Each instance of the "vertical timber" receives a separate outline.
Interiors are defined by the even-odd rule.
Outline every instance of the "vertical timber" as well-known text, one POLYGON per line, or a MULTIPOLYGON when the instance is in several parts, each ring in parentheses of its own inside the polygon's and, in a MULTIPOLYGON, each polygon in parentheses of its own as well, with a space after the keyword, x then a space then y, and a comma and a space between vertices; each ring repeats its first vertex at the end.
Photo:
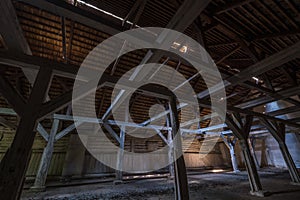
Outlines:
POLYGON ((58 129, 59 121, 58 119, 54 119, 51 130, 49 135, 48 142, 45 148, 44 149, 40 163, 39 167, 34 184, 34 185, 32 188, 32 189, 43 190, 45 189, 45 185, 49 168, 50 168, 50 165, 54 149, 54 147, 55 137, 58 129))
POLYGON ((123 171, 122 173, 123 165, 124 150, 125 136, 125 131, 122 131, 125 130, 125 127, 123 127, 123 130, 120 131, 120 144, 117 156, 117 169, 119 170, 116 170, 116 177, 117 181, 122 181, 123 179, 123 171))
POLYGON ((35 136, 34 130, 36 126, 39 112, 42 105, 46 97, 51 80, 52 76, 52 69, 41 68, 36 79, 31 93, 28 101, 21 116, 20 122, 15 135, 13 142, 8 150, 5 155, 0 164, 0 189, 1 199, 10 200, 18 199, 20 196, 25 176, 26 171, 31 155, 31 151, 35 136))
POLYGON ((235 151, 235 146, 237 139, 235 136, 226 136, 226 137, 222 134, 221 136, 226 146, 229 150, 230 152, 231 160, 232 164, 233 172, 240 172, 240 170, 239 170, 237 161, 235 151))
POLYGON ((247 139, 248 139, 253 119, 253 116, 247 115, 246 118, 245 122, 243 123, 241 118, 236 120, 232 119, 229 115, 226 115, 226 123, 233 133, 239 140, 239 143, 242 149, 242 152, 246 167, 250 184, 251 191, 249 192, 253 195, 262 197, 264 196, 264 192, 262 191, 262 187, 258 174, 253 157, 252 157, 251 153, 247 139))
MULTIPOLYGON (((168 130, 168 135, 167 139, 168 143, 168 159, 170 164, 169 167, 169 171, 170 175, 169 176, 170 179, 174 178, 174 164, 173 166, 174 158, 173 152, 174 150, 172 140, 172 131, 170 130, 168 130)), ((167 126, 169 129, 170 127, 170 115, 168 114, 166 118, 167 126)))
POLYGON ((170 104, 169 106, 171 110, 170 115, 170 120, 172 127, 173 144, 174 154, 174 159, 176 159, 174 163, 175 184, 175 194, 176 200, 188 200, 189 198, 189 194, 187 177, 185 164, 183 155, 182 150, 181 139, 181 135, 179 135, 178 140, 175 139, 176 135, 177 134, 181 134, 180 131, 179 120, 177 111, 176 98, 171 96, 170 100, 170 104))
POLYGON ((261 118, 262 123, 269 131, 278 143, 279 145, 280 150, 285 161, 291 177, 292 181, 292 183, 299 184, 300 182, 300 177, 296 167, 295 163, 292 158, 287 147, 285 140, 285 125, 282 123, 272 122, 267 120, 263 118, 261 118))

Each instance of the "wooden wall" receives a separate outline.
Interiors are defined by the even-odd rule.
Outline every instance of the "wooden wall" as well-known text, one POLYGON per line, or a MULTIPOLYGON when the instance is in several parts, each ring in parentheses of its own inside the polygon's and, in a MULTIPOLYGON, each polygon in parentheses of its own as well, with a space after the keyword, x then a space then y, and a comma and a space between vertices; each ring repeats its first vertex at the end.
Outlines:
MULTIPOLYGON (((87 152, 76 134, 69 134, 55 143, 54 151, 49 172, 49 178, 54 177, 61 177, 63 173, 66 176, 78 176, 93 175, 109 173, 114 173, 114 170, 106 166, 98 161, 87 152), (68 167, 78 163, 83 166, 78 167, 76 173, 68 171, 68 167), (75 156, 68 160, 67 158, 74 149, 77 150, 75 156), (77 156, 78 151, 82 152, 81 157, 77 156), (76 140, 76 136, 78 141, 74 143, 74 137, 76 140)), ((226 148, 222 142, 217 143, 213 151, 203 158, 200 158, 199 150, 201 143, 196 139, 184 155, 187 168, 196 168, 211 167, 228 166, 230 159, 228 162, 228 153, 226 148)), ((126 136, 125 150, 138 153, 149 152, 160 148, 164 146, 163 141, 158 137, 153 137, 149 139, 134 139, 126 136)), ((34 142, 32 154, 29 166, 27 172, 27 177, 34 177, 38 169, 43 150, 46 144, 45 141, 38 133, 34 142)), ((13 139, 14 135, 14 131, 6 128, 1 128, 0 133, 5 135, 0 144, 0 158, 2 158, 13 139)), ((152 160, 136 160, 133 159, 129 160, 125 160, 123 165, 133 169, 138 168, 142 170, 146 168, 146 166, 154 166, 158 163, 152 160)), ((102 159, 109 161, 111 157, 111 152, 109 150, 101 155, 104 157, 102 159)), ((158 155, 160 159, 168 159, 166 154, 165 156, 158 155)))

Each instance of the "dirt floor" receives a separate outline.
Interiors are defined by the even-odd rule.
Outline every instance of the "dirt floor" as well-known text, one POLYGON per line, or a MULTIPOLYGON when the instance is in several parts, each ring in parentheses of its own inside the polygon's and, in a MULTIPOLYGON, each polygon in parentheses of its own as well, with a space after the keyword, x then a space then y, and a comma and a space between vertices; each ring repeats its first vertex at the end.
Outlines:
MULTIPOLYGON (((289 172, 271 169, 273 170, 264 170, 259 172, 264 191, 266 191, 269 196, 263 198, 250 195, 249 192, 250 190, 247 175, 244 171, 236 174, 229 172, 214 173, 204 172, 195 172, 189 173, 188 180, 189 178, 190 199, 195 200, 203 200, 207 199, 220 200, 237 200, 241 199, 246 200, 258 199, 273 200, 300 200, 300 185, 292 185, 290 182, 289 172)), ((173 181, 162 178, 161 179, 139 180, 126 181, 125 184, 115 185, 111 182, 76 186, 60 187, 59 188, 53 187, 47 188, 47 191, 38 193, 30 190, 26 190, 23 192, 22 199, 59 199, 63 200, 72 199, 80 199, 84 200, 91 199, 96 199, 147 200, 174 199, 173 181)))

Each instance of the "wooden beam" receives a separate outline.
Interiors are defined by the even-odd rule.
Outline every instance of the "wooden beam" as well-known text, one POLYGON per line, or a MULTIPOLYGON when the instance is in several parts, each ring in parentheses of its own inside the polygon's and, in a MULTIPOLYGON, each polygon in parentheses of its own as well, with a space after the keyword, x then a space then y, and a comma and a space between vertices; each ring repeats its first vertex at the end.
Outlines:
POLYGON ((236 105, 236 107, 243 108, 250 108, 254 107, 268 103, 272 102, 276 100, 280 100, 300 94, 300 86, 295 86, 297 87, 294 87, 286 89, 282 89, 281 91, 275 92, 268 94, 268 96, 259 97, 255 99, 236 105))
POLYGON ((243 156, 245 163, 247 171, 251 189, 251 191, 250 191, 252 195, 260 196, 264 196, 264 194, 262 190, 262 186, 258 175, 254 160, 251 154, 248 142, 247 140, 249 135, 250 130, 253 120, 253 116, 249 115, 246 116, 246 120, 244 124, 241 124, 242 127, 240 129, 238 126, 231 118, 227 113, 226 122, 226 123, 233 133, 239 139, 239 143, 242 149, 243 156))
POLYGON ((142 0, 142 2, 139 8, 133 21, 133 23, 131 27, 131 28, 135 27, 139 20, 143 12, 147 2, 147 0, 142 0))
POLYGON ((169 145, 169 143, 165 136, 162 134, 160 130, 156 129, 155 130, 165 144, 169 145))
POLYGON ((34 184, 32 188, 33 189, 44 190, 49 168, 50 168, 50 165, 54 149, 55 138, 56 132, 57 134, 59 124, 59 120, 55 119, 53 121, 52 127, 50 132, 48 141, 46 146, 44 149, 40 163, 35 180, 34 184))
POLYGON ((130 19, 136 12, 140 5, 142 4, 144 0, 136 0, 135 2, 126 16, 126 18, 125 16, 122 22, 123 27, 125 23, 130 20, 130 19))
POLYGON ((1 64, 13 67, 24 68, 39 70, 39 67, 46 68, 53 70, 53 74, 64 77, 75 79, 79 69, 79 67, 74 65, 67 64, 61 63, 51 60, 35 56, 32 56, 21 54, 14 52, 1 52, 0 50, 0 62, 1 64))
POLYGON ((73 21, 78 22, 80 23, 104 32, 111 35, 114 35, 123 31, 121 24, 121 20, 119 23, 110 21, 105 18, 104 13, 101 17, 101 14, 95 15, 88 11, 86 11, 70 4, 64 1, 56 0, 45 0, 41 1, 31 0, 17 0, 41 9, 43 10, 59 16, 64 17, 73 21))
MULTIPOLYGON (((118 169, 120 170, 116 170, 116 178, 118 181, 122 181, 123 177, 123 170, 122 172, 123 167, 124 149, 126 133, 125 132, 121 130, 120 133, 120 139, 119 143, 120 145, 118 151, 117 157, 117 161, 116 166, 117 164, 117 169, 118 169)), ((125 127, 122 128, 125 129, 125 127)))
POLYGON ((131 16, 132 18, 134 14, 136 14, 134 18, 132 23, 131 28, 135 27, 142 13, 147 2, 147 0, 136 0, 134 4, 131 8, 129 12, 123 20, 122 25, 124 26, 125 23, 130 20, 131 16))
POLYGON ((226 114, 226 118, 225 121, 227 125, 232 131, 235 136, 240 140, 244 139, 244 137, 245 139, 244 134, 242 130, 234 121, 230 115, 226 114))
POLYGON ((300 29, 295 29, 297 30, 290 30, 283 32, 278 33, 264 34, 258 36, 252 39, 255 41, 259 41, 262 40, 271 39, 283 37, 286 37, 300 34, 300 29))
POLYGON ((299 184, 300 182, 300 177, 295 164, 292 158, 286 145, 285 138, 285 133, 286 135, 285 129, 285 125, 282 123, 272 122, 262 118, 261 119, 262 124, 269 130, 269 131, 276 140, 278 143, 283 157, 285 161, 289 171, 292 181, 293 182, 299 184))
POLYGON ((241 48, 242 47, 238 46, 234 48, 231 52, 219 59, 216 63, 218 65, 224 61, 232 55, 239 51, 241 48))
MULTIPOLYGON (((23 34, 23 32, 13 5, 11 0, 3 0, 0 4, 0 23, 2 24, 0 28, 0 32, 8 49, 8 51, 13 52, 21 53, 23 54, 32 55, 32 53, 29 45, 26 39, 23 34)), ((37 70, 25 69, 27 68, 23 69, 22 70, 31 85, 33 85, 37 75, 38 71, 37 70)))
MULTIPOLYGON (((69 65, 48 60, 47 59, 30 56, 13 55, 0 52, 0 63, 7 64, 18 67, 20 66, 24 66, 28 68, 33 68, 37 69, 40 64, 42 68, 53 69, 54 74, 71 78, 75 78, 78 70, 78 66, 69 65)), ((43 108, 40 113, 40 117, 44 117, 46 115, 54 112, 60 108, 65 106, 69 104, 72 100, 72 91, 65 94, 58 99, 54 100, 51 100, 51 103, 45 103, 43 108)), ((257 116, 261 116, 270 119, 281 121, 282 119, 275 118, 271 116, 264 115, 264 114, 251 111, 246 109, 242 109, 235 107, 229 106, 229 110, 246 114, 257 116)), ((160 95, 161 98, 168 98, 169 94, 159 91, 150 87, 147 87, 141 91, 153 95, 155 94, 160 95)), ((108 83, 112 83, 108 86, 112 86, 118 81, 117 77, 109 76, 103 76, 99 84, 108 83)), ((299 124, 289 122, 285 120, 282 122, 294 127, 299 127, 299 124)), ((208 102, 200 101, 204 108, 210 107, 210 104, 208 102)), ((129 88, 132 83, 128 83, 129 88)))
POLYGON ((38 133, 39 131, 39 133, 45 140, 46 141, 48 142, 49 136, 49 135, 42 125, 39 123, 38 124, 36 129, 38 133))
POLYGON ((2 0, 0 3, 0 24, 1 22, 0 32, 3 38, 5 43, 10 51, 13 52, 26 53, 24 54, 32 55, 31 51, 27 42, 24 36, 20 25, 13 5, 11 0, 2 0))
POLYGON ((46 97, 52 76, 52 71, 47 69, 41 69, 39 72, 34 85, 28 101, 21 116, 22 116, 15 136, 10 148, 6 153, 0 164, 0 190, 2 199, 13 200, 17 199, 20 197, 26 171, 31 155, 31 151, 35 135, 34 131, 39 110, 46 97))
POLYGON ((217 15, 227 12, 231 10, 239 7, 250 3, 256 0, 237 0, 230 3, 227 3, 226 5, 222 7, 223 6, 219 6, 220 8, 215 11, 214 14, 218 14, 217 15))
MULTIPOLYGON (((260 61, 257 63, 248 67, 239 73, 235 75, 225 79, 226 84, 225 87, 234 86, 244 82, 250 79, 266 72, 282 65, 288 62, 297 58, 300 54, 300 42, 297 42, 297 43, 277 53, 264 59, 264 60, 260 61)), ((208 96, 210 91, 206 90, 200 93, 197 95, 203 98, 208 96)))
POLYGON ((26 104, 26 102, 22 95, 17 91, 3 75, 0 75, 0 92, 2 95, 6 100, 13 108, 19 116, 21 116, 23 112, 23 110, 26 104))
MULTIPOLYGON (((190 25, 207 6, 211 0, 196 1, 190 0, 185 0, 167 25, 166 28, 182 32, 190 25)), ((157 63, 162 56, 160 53, 155 53, 151 50, 149 50, 146 55, 141 62, 139 66, 141 66, 136 68, 135 72, 131 75, 130 80, 134 80, 138 81, 143 79, 150 72, 151 68, 146 68, 148 69, 143 70, 143 74, 138 73, 142 70, 144 64, 148 62, 151 63, 157 63)), ((128 94, 128 91, 126 94, 125 90, 121 90, 117 96, 117 97, 104 114, 102 118, 103 121, 106 121, 111 114, 113 107, 117 107, 120 103, 124 101, 124 100, 128 94)), ((161 43, 167 36, 167 30, 158 36, 156 40, 157 43, 161 43)))
POLYGON ((260 168, 260 165, 257 158, 255 150, 256 138, 254 135, 251 135, 249 138, 249 145, 251 153, 254 159, 257 170, 261 169, 260 168))
POLYGON ((103 125, 108 132, 114 137, 119 144, 122 142, 121 139, 111 127, 109 124, 105 123, 103 123, 103 125))
POLYGON ((240 170, 239 170, 236 156, 235 151, 235 146, 237 139, 235 136, 225 136, 222 134, 221 133, 221 138, 222 138, 225 144, 229 150, 230 152, 231 160, 233 171, 233 172, 237 173, 235 172, 240 172, 240 170))
POLYGON ((300 111, 300 107, 298 106, 292 106, 290 107, 281 109, 270 112, 265 113, 270 116, 278 116, 291 113, 300 111))
MULTIPOLYGON (((169 176, 171 179, 174 178, 174 163, 173 165, 174 159, 174 152, 173 141, 172 132, 173 131, 169 130, 167 132, 168 136, 167 134, 168 153, 169 169, 170 176, 169 174, 169 176)), ((169 113, 166 117, 166 126, 169 128, 171 128, 170 116, 169 113)), ((168 109, 168 106, 166 106, 166 109, 168 109)))
POLYGON ((176 105, 176 98, 174 97, 170 99, 169 107, 171 111, 170 114, 170 120, 172 128, 173 145, 174 157, 176 159, 174 163, 175 185, 175 196, 176 200, 188 200, 189 198, 189 193, 187 177, 185 164, 182 150, 181 137, 180 128, 179 124, 178 113, 176 105), (176 135, 179 139, 175 139, 176 135))
POLYGON ((14 130, 18 127, 17 126, 9 121, 3 117, 0 116, 0 124, 1 124, 6 127, 11 129, 14 130))
MULTIPOLYGON (((249 88, 254 89, 266 94, 268 96, 270 96, 274 98, 275 99, 277 99, 277 97, 281 99, 281 97, 276 95, 278 94, 272 89, 266 88, 264 87, 249 81, 246 81, 246 82, 239 84, 241 85, 249 88)), ((286 101, 294 105, 299 106, 300 106, 300 102, 290 97, 289 98, 285 98, 285 102, 286 101)))
MULTIPOLYGON (((75 123, 72 124, 63 130, 56 134, 55 138, 55 142, 56 141, 60 139, 72 131, 76 128, 75 123)), ((78 126, 84 122, 76 122, 77 127, 78 126)))
POLYGON ((67 51, 66 36, 66 20, 63 16, 61 19, 61 24, 62 40, 62 48, 63 58, 65 61, 66 63, 68 59, 67 56, 67 51))
POLYGON ((281 65, 286 63, 297 58, 300 54, 300 42, 298 42, 293 45, 279 52, 274 54, 275 55, 270 56, 263 60, 249 67, 242 71, 238 74, 232 77, 227 80, 235 85, 239 83, 243 82, 253 77, 257 76, 277 67, 281 66, 281 65))

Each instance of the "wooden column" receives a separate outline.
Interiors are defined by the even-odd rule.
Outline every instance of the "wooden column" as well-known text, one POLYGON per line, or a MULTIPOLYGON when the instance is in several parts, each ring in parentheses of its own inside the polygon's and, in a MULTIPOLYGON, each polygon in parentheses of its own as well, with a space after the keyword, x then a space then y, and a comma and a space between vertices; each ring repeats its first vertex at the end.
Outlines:
POLYGON ((280 142, 279 145, 281 152, 286 163, 291 177, 293 183, 297 183, 298 184, 300 183, 300 179, 299 174, 296 167, 294 162, 290 154, 285 142, 280 142))
POLYGON ((235 152, 234 147, 235 146, 231 146, 230 148, 230 152, 232 164, 233 170, 235 172, 240 172, 240 170, 239 170, 237 161, 235 152))
POLYGON ((237 161, 235 151, 235 146, 237 139, 235 136, 227 136, 221 135, 223 140, 225 144, 229 150, 230 152, 231 160, 232 164, 233 172, 240 172, 240 170, 239 170, 237 161))
POLYGON ((257 170, 261 169, 260 168, 260 165, 257 158, 255 151, 255 146, 256 140, 254 136, 251 136, 249 139, 249 145, 251 153, 254 159, 257 170))
POLYGON ((252 157, 247 139, 249 135, 253 119, 253 116, 246 116, 244 123, 240 116, 233 116, 233 118, 231 118, 227 113, 226 118, 226 123, 236 137, 239 139, 239 143, 242 149, 243 157, 245 163, 251 190, 250 192, 252 195, 264 197, 264 192, 262 191, 262 187, 258 174, 253 157, 252 157))
MULTIPOLYGON (((125 136, 125 132, 121 130, 120 133, 120 144, 117 156, 117 161, 116 166, 117 164, 117 169, 121 169, 120 170, 116 170, 116 180, 118 181, 122 181, 123 179, 123 171, 122 173, 123 165, 124 150, 125 136)), ((123 128, 125 128, 124 126, 123 128)), ((116 181, 115 183, 117 183, 116 181)))
POLYGON ((68 148, 65 158, 64 166, 62 172, 62 177, 63 177, 67 180, 71 179, 72 176, 81 176, 84 167, 84 163, 85 159, 86 149, 84 145, 88 142, 88 136, 83 136, 82 134, 79 138, 78 134, 71 134, 70 136, 68 148))
POLYGON ((54 148, 55 137, 58 129, 59 121, 58 119, 54 119, 50 133, 48 138, 48 142, 45 148, 44 149, 42 157, 40 163, 39 167, 35 180, 34 184, 32 188, 32 189, 43 190, 45 189, 45 185, 48 173, 48 169, 49 170, 52 157, 54 148))
POLYGON ((254 160, 251 154, 247 140, 240 140, 240 144, 242 149, 243 156, 248 174, 249 182, 250 182, 251 192, 254 195, 261 196, 261 195, 263 196, 262 190, 262 186, 260 182, 260 181, 255 164, 254 160))
MULTIPOLYGON (((169 163, 172 163, 169 166, 169 174, 170 172, 169 178, 174 178, 174 164, 173 166, 174 158, 174 154, 173 156, 174 150, 172 140, 173 136, 172 138, 172 131, 170 130, 168 130, 167 145, 168 143, 168 157, 169 163)), ((167 127, 169 128, 171 127, 170 122, 170 115, 167 115, 166 119, 167 127)), ((168 107, 167 108, 168 110, 168 107)))
POLYGON ((172 131, 168 131, 168 139, 167 137, 168 143, 168 147, 169 145, 168 152, 168 157, 169 163, 172 163, 169 166, 169 174, 170 172, 169 178, 172 178, 170 179, 174 178, 174 164, 173 166, 174 158, 174 154, 173 156, 174 150, 172 140, 172 131))
MULTIPOLYGON (((52 76, 52 69, 42 68, 39 71, 39 72, 31 92, 28 102, 25 107, 24 107, 20 117, 21 117, 20 122, 15 135, 13 142, 8 150, 5 155, 0 164, 0 189, 1 199, 10 200, 18 199, 20 196, 23 184, 26 171, 31 155, 31 151, 35 136, 34 130, 36 126, 38 116, 41 106, 44 101, 48 91, 52 76)), ((1 91, 5 91, 5 89, 1 91)))
POLYGON ((285 141, 285 124, 281 123, 273 122, 271 122, 263 118, 261 118, 261 121, 263 124, 269 131, 276 140, 278 143, 283 157, 285 161, 291 177, 293 183, 299 184, 300 182, 300 177, 295 164, 290 154, 286 144, 285 141))
POLYGON ((182 150, 181 139, 181 135, 180 135, 178 140, 174 140, 176 134, 181 134, 180 132, 180 128, 177 108, 176 101, 175 97, 171 97, 169 106, 171 110, 170 115, 170 120, 172 127, 173 146, 174 148, 174 156, 175 158, 179 157, 174 163, 175 184, 175 194, 176 200, 188 200, 189 198, 189 193, 187 177, 185 164, 183 155, 182 150))

